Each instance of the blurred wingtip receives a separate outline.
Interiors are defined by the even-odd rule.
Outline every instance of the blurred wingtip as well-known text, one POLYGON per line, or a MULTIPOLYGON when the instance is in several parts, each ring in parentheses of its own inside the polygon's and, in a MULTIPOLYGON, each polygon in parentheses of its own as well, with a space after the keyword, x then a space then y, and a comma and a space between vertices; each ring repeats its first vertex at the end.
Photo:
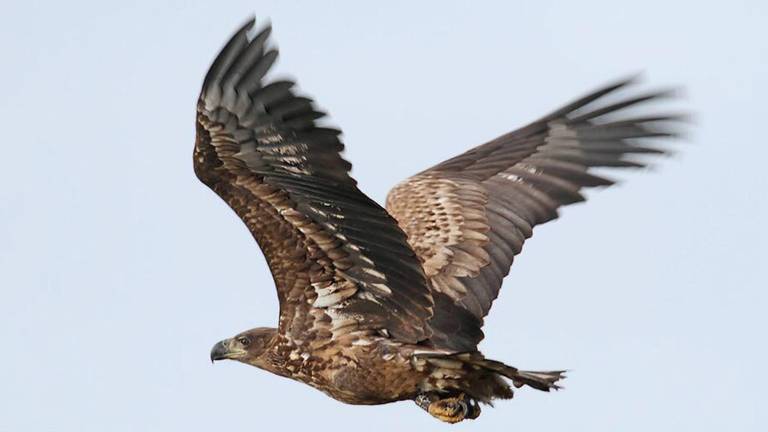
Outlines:
POLYGON ((256 18, 255 14, 250 14, 243 23, 238 30, 237 33, 246 33, 246 34, 254 28, 256 22, 256 18))

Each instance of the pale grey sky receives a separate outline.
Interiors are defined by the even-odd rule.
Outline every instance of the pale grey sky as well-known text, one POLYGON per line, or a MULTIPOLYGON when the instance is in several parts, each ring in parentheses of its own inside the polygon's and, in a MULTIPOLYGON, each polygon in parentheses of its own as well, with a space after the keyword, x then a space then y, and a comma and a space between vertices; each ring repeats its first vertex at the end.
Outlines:
POLYGON ((363 189, 381 202, 390 186, 413 173, 518 126, 611 79, 644 70, 648 86, 684 85, 687 97, 673 105, 695 111, 697 120, 675 157, 664 159, 650 172, 612 173, 624 183, 612 190, 589 192, 590 202, 564 209, 560 221, 538 228, 514 266, 487 321, 482 349, 488 356, 527 369, 571 368, 565 391, 549 394, 527 390, 451 430, 634 431, 761 431, 766 429, 766 294, 767 146, 763 125, 768 117, 768 5, 764 2, 499 2, 361 2, 209 1, 156 2, 5 2, 0 20, 2 157, 0 176, 0 431, 156 431, 357 430, 447 430, 409 402, 376 407, 345 406, 306 386, 235 363, 209 364, 208 351, 214 342, 249 327, 275 324, 277 307, 272 281, 260 252, 229 208, 194 178, 191 162, 195 102, 205 70, 227 37, 249 14, 271 18, 282 55, 275 72, 291 74, 345 132, 346 154, 363 189))

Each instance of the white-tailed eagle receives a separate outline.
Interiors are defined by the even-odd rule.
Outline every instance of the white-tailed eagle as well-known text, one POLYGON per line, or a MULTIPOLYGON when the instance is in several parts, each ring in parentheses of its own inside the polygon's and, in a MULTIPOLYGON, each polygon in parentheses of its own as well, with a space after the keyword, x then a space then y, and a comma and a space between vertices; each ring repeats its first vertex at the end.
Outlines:
POLYGON ((626 80, 605 86, 521 128, 508 133, 400 182, 388 195, 385 209, 360 191, 349 173, 351 166, 341 155, 340 131, 319 126, 315 121, 324 116, 310 99, 297 93, 293 82, 265 79, 278 54, 269 44, 270 27, 254 32, 253 18, 235 33, 218 55, 205 78, 197 106, 197 131, 193 167, 198 178, 229 204, 247 226, 266 257, 273 276, 280 305, 278 328, 256 328, 217 343, 211 353, 212 360, 233 359, 310 385, 336 399, 351 404, 380 404, 409 399, 442 421, 455 422, 480 415, 479 404, 513 397, 512 386, 526 385, 544 391, 557 388, 563 371, 530 372, 487 359, 476 349, 483 336, 481 326, 514 259, 535 226, 557 218, 560 206, 583 201, 582 188, 612 185, 611 181, 591 172, 592 167, 643 167, 637 155, 663 153, 663 149, 648 146, 646 139, 673 136, 679 117, 666 115, 622 115, 623 110, 663 96, 663 92, 621 98, 616 96, 633 82, 626 80))

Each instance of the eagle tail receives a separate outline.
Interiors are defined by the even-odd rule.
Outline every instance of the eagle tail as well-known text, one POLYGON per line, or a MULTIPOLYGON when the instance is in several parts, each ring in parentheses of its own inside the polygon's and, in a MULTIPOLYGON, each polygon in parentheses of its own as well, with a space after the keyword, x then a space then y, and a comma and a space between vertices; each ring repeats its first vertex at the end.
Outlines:
POLYGON ((561 388, 557 383, 565 377, 565 370, 545 371, 524 371, 494 360, 488 359, 478 352, 466 352, 464 353, 423 355, 441 374, 445 368, 454 369, 469 366, 469 370, 480 372, 471 375, 469 388, 463 389, 480 401, 489 403, 491 399, 502 398, 502 399, 511 398, 513 393, 508 384, 504 383, 502 377, 511 380, 514 387, 519 388, 525 385, 541 391, 557 390, 561 388))
POLYGON ((563 388, 556 383, 561 379, 565 378, 564 371, 517 371, 517 378, 513 378, 513 384, 518 388, 523 385, 527 385, 533 388, 543 391, 557 390, 563 388))
POLYGON ((557 383, 561 379, 565 378, 565 370, 547 371, 526 371, 515 368, 498 361, 483 358, 472 361, 472 363, 483 368, 497 373, 511 380, 513 384, 517 389, 525 385, 543 391, 557 390, 561 388, 557 383))

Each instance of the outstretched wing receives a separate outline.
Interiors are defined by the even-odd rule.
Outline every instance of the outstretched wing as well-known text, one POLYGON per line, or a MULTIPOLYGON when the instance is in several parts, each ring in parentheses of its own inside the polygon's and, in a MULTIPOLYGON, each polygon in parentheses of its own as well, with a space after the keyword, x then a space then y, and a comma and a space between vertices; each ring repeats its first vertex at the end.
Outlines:
POLYGON ((298 341, 321 341, 357 330, 387 330, 392 336, 404 341, 415 342, 429 337, 428 321, 432 314, 432 297, 418 259, 407 243, 403 232, 385 210, 360 191, 349 174, 351 165, 340 156, 343 147, 337 130, 318 127, 314 121, 324 115, 314 110, 312 100, 294 95, 291 81, 265 81, 264 77, 277 56, 277 51, 267 46, 270 27, 250 37, 254 22, 253 18, 232 37, 215 60, 205 79, 197 108, 197 136, 194 154, 194 168, 199 179, 226 201, 248 227, 264 253, 276 283, 280 305, 279 332, 298 341))
MULTIPOLYGON (((581 188, 612 185, 611 181, 590 173, 591 167, 642 167, 643 163, 632 157, 641 154, 658 154, 664 151, 644 145, 644 139, 674 135, 674 123, 681 118, 673 116, 614 116, 620 110, 660 97, 666 93, 649 94, 605 104, 603 97, 628 85, 632 81, 623 81, 594 92, 529 125, 454 157, 408 179, 391 190, 387 199, 387 208, 408 235, 409 242, 424 263, 424 269, 434 291, 445 294, 455 303, 471 313, 476 325, 482 325, 482 318, 487 314, 516 255, 521 251, 524 241, 531 236, 533 227, 557 218, 559 206, 583 201, 581 188)), ((445 329, 455 311, 447 312, 436 306, 433 322, 433 342, 438 346, 461 350, 473 349, 482 338, 482 332, 472 326, 472 318, 465 319, 464 332, 457 333, 455 326, 445 329)))

